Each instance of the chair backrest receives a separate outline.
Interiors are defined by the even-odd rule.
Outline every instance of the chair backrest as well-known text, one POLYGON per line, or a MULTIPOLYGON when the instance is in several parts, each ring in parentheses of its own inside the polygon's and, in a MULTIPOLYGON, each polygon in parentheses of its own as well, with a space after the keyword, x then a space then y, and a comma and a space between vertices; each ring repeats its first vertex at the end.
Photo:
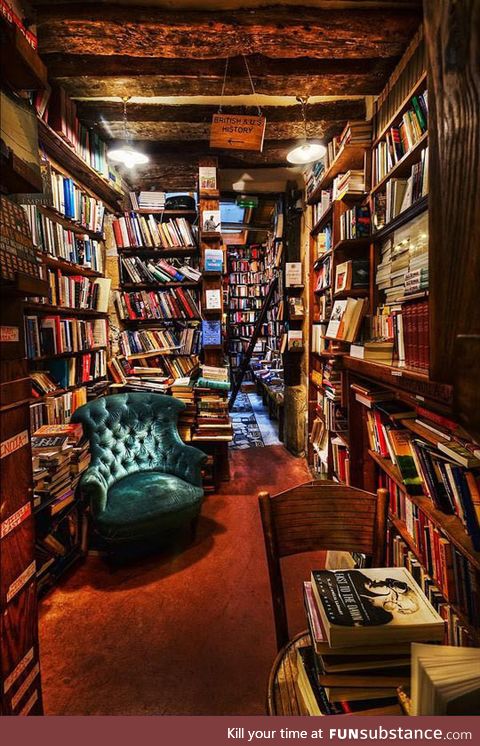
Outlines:
POLYGON ((167 472, 168 455, 169 449, 174 442, 181 443, 177 428, 178 412, 184 409, 184 404, 174 397, 153 393, 130 392, 98 398, 77 409, 72 417, 72 422, 82 422, 85 434, 89 439, 92 458, 90 466, 97 469, 105 479, 108 486, 129 474, 139 471, 158 469, 167 472))
POLYGON ((259 493, 259 501, 269 573, 278 649, 282 648, 289 640, 287 616, 280 558, 311 551, 330 550, 365 553, 370 559, 374 567, 383 566, 385 558, 386 532, 388 504, 388 492, 383 488, 374 494, 332 482, 311 481, 273 496, 266 492, 259 493))

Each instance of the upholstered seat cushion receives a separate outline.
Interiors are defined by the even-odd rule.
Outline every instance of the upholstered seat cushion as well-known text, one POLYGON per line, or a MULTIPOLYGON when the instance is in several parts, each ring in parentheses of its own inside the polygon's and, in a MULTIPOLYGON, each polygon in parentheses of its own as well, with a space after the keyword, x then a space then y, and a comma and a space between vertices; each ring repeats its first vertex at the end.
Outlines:
POLYGON ((140 471, 128 475, 111 485, 108 490, 105 509, 97 515, 97 525, 100 532, 104 537, 118 541, 135 539, 149 535, 161 535, 184 525, 191 515, 192 520, 198 513, 203 497, 203 489, 176 476, 155 471, 140 471))

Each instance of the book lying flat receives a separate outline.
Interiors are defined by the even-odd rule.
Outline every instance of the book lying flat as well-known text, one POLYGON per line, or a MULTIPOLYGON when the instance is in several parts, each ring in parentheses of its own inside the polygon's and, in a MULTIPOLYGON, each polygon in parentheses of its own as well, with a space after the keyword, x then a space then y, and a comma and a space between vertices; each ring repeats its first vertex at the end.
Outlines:
POLYGON ((411 575, 405 568, 394 568, 330 571, 326 570, 312 571, 312 589, 330 647, 360 647, 366 644, 385 645, 389 643, 413 642, 418 641, 441 642, 444 635, 444 621, 432 606, 411 575))

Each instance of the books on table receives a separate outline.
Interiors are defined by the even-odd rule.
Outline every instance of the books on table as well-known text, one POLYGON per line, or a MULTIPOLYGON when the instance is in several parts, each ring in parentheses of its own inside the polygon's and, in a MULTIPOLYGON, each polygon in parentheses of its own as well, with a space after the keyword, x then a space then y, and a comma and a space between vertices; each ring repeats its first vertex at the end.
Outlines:
POLYGON ((444 621, 429 602, 409 572, 404 568, 357 569, 336 571, 320 570, 311 571, 312 589, 326 636, 331 647, 356 648, 365 645, 384 645, 418 641, 441 642, 444 635, 444 621))

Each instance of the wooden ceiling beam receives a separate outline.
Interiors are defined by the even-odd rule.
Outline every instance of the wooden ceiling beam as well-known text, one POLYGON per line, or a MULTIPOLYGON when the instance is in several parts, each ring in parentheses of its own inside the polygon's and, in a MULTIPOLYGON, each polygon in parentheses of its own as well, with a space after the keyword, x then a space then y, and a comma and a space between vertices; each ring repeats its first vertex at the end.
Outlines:
POLYGON ((138 6, 132 14, 132 7, 100 4, 66 3, 62 5, 46 5, 38 8, 37 27, 40 53, 48 53, 117 55, 120 49, 124 55, 139 57, 158 57, 203 59, 258 54, 273 58, 290 58, 303 57, 328 58, 390 57, 400 55, 421 21, 421 10, 364 8, 358 10, 318 9, 310 7, 276 6, 240 11, 183 11, 138 6))

